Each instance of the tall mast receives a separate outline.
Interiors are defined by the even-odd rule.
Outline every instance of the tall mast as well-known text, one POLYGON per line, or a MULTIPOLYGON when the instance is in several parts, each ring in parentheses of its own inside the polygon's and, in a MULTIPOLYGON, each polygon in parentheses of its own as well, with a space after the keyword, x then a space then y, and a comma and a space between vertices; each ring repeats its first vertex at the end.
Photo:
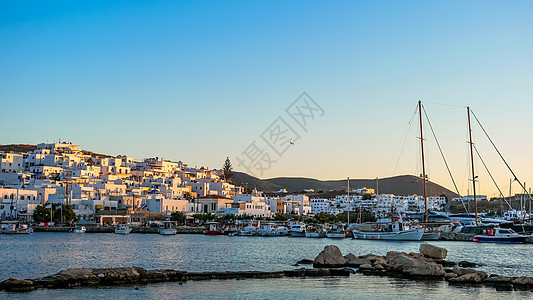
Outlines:
POLYGON ((347 194, 348 202, 347 219, 347 223, 349 227, 350 221, 350 217, 349 219, 350 211, 350 185, 349 176, 347 179, 347 194))
POLYGON ((422 173, 423 187, 423 193, 425 208, 424 216, 425 222, 428 222, 427 198, 426 181, 425 165, 424 148, 424 144, 422 120, 422 107, 421 100, 419 100, 418 103, 419 109, 420 131, 421 151, 422 167, 423 175, 422 173))
POLYGON ((473 197, 475 209, 475 220, 476 226, 478 223, 478 215, 477 206, 476 191, 475 180, 476 178, 474 168, 473 144, 472 139, 472 132, 470 118, 470 109, 468 105, 467 108, 468 121, 469 133, 469 142, 470 146, 471 162, 472 172, 473 192, 473 197))

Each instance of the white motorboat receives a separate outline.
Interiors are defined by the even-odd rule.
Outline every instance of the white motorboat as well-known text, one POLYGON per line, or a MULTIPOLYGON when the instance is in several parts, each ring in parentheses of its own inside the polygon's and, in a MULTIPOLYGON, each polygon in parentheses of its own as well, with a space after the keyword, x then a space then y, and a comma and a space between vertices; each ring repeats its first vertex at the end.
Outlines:
POLYGON ((252 236, 256 235, 257 231, 257 227, 256 227, 252 225, 249 225, 243 228, 239 231, 238 231, 237 235, 242 236, 252 236))
POLYGON ((118 224, 114 231, 115 234, 127 234, 131 233, 132 229, 131 227, 126 224, 118 224))
POLYGON ((86 227, 84 226, 78 225, 74 228, 73 232, 76 233, 85 233, 86 231, 86 227))
POLYGON ((177 225, 175 221, 163 221, 161 226, 159 229, 159 234, 164 235, 175 235, 177 232, 177 225))
POLYGON ((289 231, 291 237, 306 237, 306 225, 303 223, 299 223, 292 226, 291 227, 289 231))
POLYGON ((289 232, 288 228, 283 226, 279 226, 275 224, 263 224, 260 229, 257 230, 257 235, 262 236, 280 236, 287 235, 290 233, 289 232))

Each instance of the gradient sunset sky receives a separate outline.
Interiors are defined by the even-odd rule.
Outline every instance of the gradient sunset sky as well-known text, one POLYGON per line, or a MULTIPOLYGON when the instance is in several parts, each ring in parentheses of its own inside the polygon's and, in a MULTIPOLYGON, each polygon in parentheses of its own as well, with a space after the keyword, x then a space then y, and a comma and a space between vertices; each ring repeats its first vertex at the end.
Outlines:
MULTIPOLYGON (((533 1, 141 1, 1 1, 0 6, 0 127, 0 144, 47 142, 69 140, 85 149, 113 155, 125 154, 138 159, 158 156, 200 167, 220 168, 228 155, 237 170, 243 170, 235 161, 253 141, 276 160, 260 177, 298 176, 322 179, 367 178, 420 173, 417 119, 409 124, 418 100, 422 100, 461 192, 466 195, 468 180, 466 105, 471 107, 520 179, 533 187, 533 133, 531 123, 533 108, 533 1), (279 117, 283 118, 301 136, 280 158, 266 145, 260 135, 279 117), (325 111, 303 129, 291 121, 285 110, 304 91, 325 111)), ((511 176, 475 123, 474 138, 479 151, 506 195, 511 176)), ((430 179, 453 190, 453 186, 426 123, 427 159, 430 179)), ((476 159, 482 193, 493 197, 496 191, 480 161, 476 159)))

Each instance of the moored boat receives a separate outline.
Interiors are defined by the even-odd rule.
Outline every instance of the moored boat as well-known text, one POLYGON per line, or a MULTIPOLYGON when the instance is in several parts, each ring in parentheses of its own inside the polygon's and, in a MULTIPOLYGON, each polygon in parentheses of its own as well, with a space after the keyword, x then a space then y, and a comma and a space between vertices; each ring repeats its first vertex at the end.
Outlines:
POLYGON ((260 236, 281 236, 288 235, 289 231, 287 227, 283 226, 279 226, 275 224, 274 224, 266 223, 268 224, 263 224, 260 229, 257 229, 256 234, 260 236))
POLYGON ((77 233, 85 233, 86 231, 86 227, 81 225, 77 225, 73 230, 72 232, 77 233))
POLYGON ((293 225, 292 225, 289 231, 291 237, 306 237, 306 225, 303 223, 298 223, 293 225))
POLYGON ((205 231, 204 232, 205 235, 223 235, 225 231, 220 228, 220 223, 216 222, 209 222, 209 229, 205 231))
POLYGON ((33 232, 33 229, 26 224, 22 222, 18 221, 5 221, 0 224, 0 234, 28 234, 33 232))
POLYGON ((114 231, 115 234, 127 234, 131 233, 132 229, 131 227, 126 224, 118 224, 114 231))
POLYGON ((306 229, 305 237, 310 238, 325 238, 327 234, 326 230, 323 225, 320 225, 316 226, 308 226, 307 231, 306 229))
POLYGON ((352 230, 354 239, 381 240, 393 240, 416 241, 420 241, 424 233, 424 228, 420 227, 411 227, 405 223, 401 221, 397 222, 391 223, 381 223, 374 224, 370 230, 365 230, 356 229, 352 230))
POLYGON ((159 229, 159 234, 164 235, 175 235, 177 232, 177 226, 175 221, 163 221, 161 226, 159 229))
POLYGON ((344 238, 347 236, 347 232, 345 228, 344 224, 332 224, 327 231, 326 236, 328 238, 344 238))
POLYGON ((249 225, 243 228, 239 231, 238 231, 237 235, 242 236, 252 236, 256 235, 257 231, 257 227, 256 227, 252 225, 249 225))
POLYGON ((474 236, 473 241, 481 243, 522 243, 529 237, 526 235, 521 235, 517 233, 511 229, 501 228, 497 228, 491 229, 486 230, 487 233, 474 236))

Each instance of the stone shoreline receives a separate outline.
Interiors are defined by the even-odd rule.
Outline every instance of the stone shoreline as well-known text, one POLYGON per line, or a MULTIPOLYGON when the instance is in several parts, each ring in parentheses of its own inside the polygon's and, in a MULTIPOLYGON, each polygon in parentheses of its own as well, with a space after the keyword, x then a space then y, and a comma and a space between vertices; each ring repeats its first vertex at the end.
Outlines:
POLYGON ((214 280, 237 279, 258 279, 292 277, 314 277, 337 276, 349 276, 352 271, 348 268, 299 269, 274 272, 252 271, 246 271, 234 272, 230 271, 224 272, 189 272, 169 269, 155 270, 146 270, 140 267, 127 267, 125 268, 109 268, 95 269, 85 268, 64 270, 56 274, 40 278, 20 280, 10 278, 0 283, 0 289, 9 292, 28 292, 37 289, 60 289, 80 287, 115 286, 138 284, 158 283, 165 282, 185 282, 191 280, 214 280))

